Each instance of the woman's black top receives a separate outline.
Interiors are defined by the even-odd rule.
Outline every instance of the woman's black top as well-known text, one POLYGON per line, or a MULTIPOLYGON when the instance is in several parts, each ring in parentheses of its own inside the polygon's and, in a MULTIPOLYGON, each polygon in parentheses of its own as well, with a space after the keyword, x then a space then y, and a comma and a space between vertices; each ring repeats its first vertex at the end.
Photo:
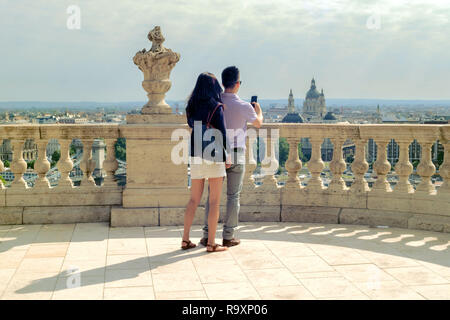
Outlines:
POLYGON ((223 111, 224 106, 222 104, 213 112, 216 107, 219 103, 209 101, 197 106, 193 114, 187 114, 187 120, 188 124, 192 129, 190 140, 190 151, 189 155, 211 160, 210 156, 212 155, 213 159, 219 162, 225 162, 227 155, 227 150, 226 152, 227 145, 226 126, 223 111), (206 147, 215 141, 215 136, 213 135, 210 141, 203 142, 199 141, 199 146, 195 149, 195 130, 203 130, 196 134, 203 138, 202 134, 206 132, 205 126, 212 113, 212 116, 210 122, 211 127, 216 129, 220 132, 221 139, 215 143, 216 152, 221 152, 215 158, 215 152, 210 155, 206 154, 210 152, 203 153, 206 147), (201 125, 195 126, 195 121, 201 121, 201 125))

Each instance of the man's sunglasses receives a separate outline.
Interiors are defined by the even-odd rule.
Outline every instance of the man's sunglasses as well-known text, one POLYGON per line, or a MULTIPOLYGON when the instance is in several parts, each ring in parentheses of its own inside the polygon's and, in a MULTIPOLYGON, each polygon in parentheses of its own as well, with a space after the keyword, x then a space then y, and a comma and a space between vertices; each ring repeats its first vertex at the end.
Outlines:
POLYGON ((242 83, 242 81, 236 81, 236 83, 239 82, 240 86, 242 83))

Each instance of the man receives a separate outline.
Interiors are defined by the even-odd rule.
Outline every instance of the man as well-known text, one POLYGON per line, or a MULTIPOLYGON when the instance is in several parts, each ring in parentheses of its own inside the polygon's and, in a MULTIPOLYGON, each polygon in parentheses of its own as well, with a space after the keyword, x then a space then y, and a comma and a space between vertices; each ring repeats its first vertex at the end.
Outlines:
MULTIPOLYGON (((233 65, 223 70, 222 75, 222 81, 225 91, 222 95, 222 100, 225 105, 224 114, 228 137, 230 145, 232 158, 232 165, 226 169, 227 179, 227 194, 226 213, 224 218, 223 237, 222 245, 229 247, 237 245, 241 242, 239 239, 234 238, 234 231, 238 224, 240 203, 240 193, 242 189, 245 166, 245 150, 246 146, 245 142, 247 127, 247 121, 259 129, 263 122, 263 116, 259 103, 253 103, 253 105, 240 99, 237 94, 241 85, 239 69, 233 65)), ((206 246, 208 239, 209 192, 205 207, 205 225, 203 229, 203 237, 200 241, 201 244, 206 246)))

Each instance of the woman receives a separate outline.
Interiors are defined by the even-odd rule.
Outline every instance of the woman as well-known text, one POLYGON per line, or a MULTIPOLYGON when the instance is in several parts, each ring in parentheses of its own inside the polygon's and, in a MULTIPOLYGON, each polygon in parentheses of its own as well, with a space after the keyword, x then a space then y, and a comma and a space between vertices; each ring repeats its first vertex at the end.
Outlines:
POLYGON ((225 251, 228 248, 219 245, 215 243, 215 235, 218 221, 220 200, 223 180, 226 175, 225 168, 231 165, 226 152, 226 128, 223 113, 224 106, 221 101, 221 95, 222 89, 217 79, 213 74, 205 72, 199 75, 194 89, 188 101, 186 109, 186 113, 188 125, 193 129, 191 133, 190 160, 191 188, 191 195, 186 210, 184 220, 184 232, 182 240, 182 250, 190 249, 197 246, 189 240, 189 234, 196 210, 200 202, 204 188, 205 179, 208 179, 210 193, 209 200, 209 205, 210 209, 208 219, 209 230, 208 235, 207 252, 225 251), (214 128, 220 131, 218 135, 221 139, 213 139, 203 142, 203 134, 207 135, 207 127, 214 128), (215 143, 213 147, 218 147, 208 156, 207 150, 211 148, 211 143, 215 143))

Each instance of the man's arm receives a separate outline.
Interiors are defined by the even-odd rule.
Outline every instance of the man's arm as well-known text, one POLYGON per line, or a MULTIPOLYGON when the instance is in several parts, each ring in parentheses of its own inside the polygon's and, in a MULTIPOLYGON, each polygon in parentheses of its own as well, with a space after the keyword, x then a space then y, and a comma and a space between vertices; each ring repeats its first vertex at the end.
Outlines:
POLYGON ((255 102, 253 103, 255 111, 257 116, 255 120, 251 124, 257 128, 259 128, 262 126, 263 120, 263 116, 261 108, 259 103, 255 102))

